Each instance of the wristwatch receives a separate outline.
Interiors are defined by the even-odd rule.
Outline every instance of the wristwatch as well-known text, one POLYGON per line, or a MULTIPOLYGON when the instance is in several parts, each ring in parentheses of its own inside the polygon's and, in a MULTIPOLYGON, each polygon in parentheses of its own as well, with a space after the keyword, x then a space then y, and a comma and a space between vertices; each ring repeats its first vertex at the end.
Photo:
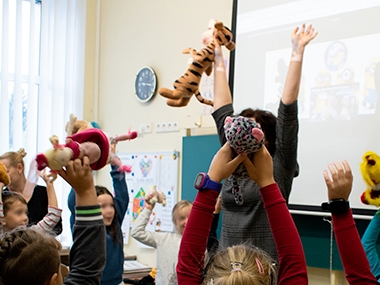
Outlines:
POLYGON ((194 183, 194 187, 199 190, 201 190, 208 189, 216 191, 219 193, 222 187, 222 184, 214 181, 210 179, 206 172, 199 172, 195 179, 194 183))
POLYGON ((322 203, 321 206, 323 211, 328 211, 335 214, 344 214, 350 207, 349 202, 342 198, 338 198, 340 199, 332 199, 331 201, 322 203))

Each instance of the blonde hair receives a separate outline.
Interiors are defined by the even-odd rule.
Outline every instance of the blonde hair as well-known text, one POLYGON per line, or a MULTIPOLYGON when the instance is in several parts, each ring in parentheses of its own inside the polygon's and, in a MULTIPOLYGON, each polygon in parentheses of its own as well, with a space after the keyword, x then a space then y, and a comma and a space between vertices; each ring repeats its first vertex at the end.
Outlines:
POLYGON ((245 245, 236 245, 223 250, 218 251, 210 257, 206 265, 203 282, 202 285, 230 285, 257 284, 264 285, 275 284, 275 270, 272 259, 270 257, 266 252, 258 248, 245 245))
POLYGON ((6 158, 9 162, 10 166, 15 167, 17 167, 18 164, 21 164, 24 168, 24 162, 23 158, 27 155, 24 148, 20 148, 17 152, 11 151, 5 153, 0 156, 0 160, 5 160, 6 158))
POLYGON ((25 228, 21 229, 18 229, 5 233, 0 240, 0 284, 14 285, 25 284, 44 285, 53 275, 59 271, 60 261, 59 251, 61 247, 60 243, 52 236, 42 231, 25 228))
POLYGON ((192 206, 192 203, 190 201, 186 200, 181 200, 175 204, 172 210, 172 221, 174 225, 175 223, 175 217, 177 214, 177 212, 185 207, 190 206, 192 206))

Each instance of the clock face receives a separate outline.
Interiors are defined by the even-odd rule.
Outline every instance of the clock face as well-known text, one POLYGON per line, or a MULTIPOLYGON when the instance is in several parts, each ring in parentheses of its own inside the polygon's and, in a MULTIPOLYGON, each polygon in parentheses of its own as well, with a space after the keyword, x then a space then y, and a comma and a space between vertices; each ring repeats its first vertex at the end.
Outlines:
POLYGON ((157 83, 156 79, 156 75, 153 69, 149 67, 143 67, 138 73, 136 77, 135 84, 135 90, 138 100, 142 102, 146 102, 150 100, 153 96, 155 93, 157 83))

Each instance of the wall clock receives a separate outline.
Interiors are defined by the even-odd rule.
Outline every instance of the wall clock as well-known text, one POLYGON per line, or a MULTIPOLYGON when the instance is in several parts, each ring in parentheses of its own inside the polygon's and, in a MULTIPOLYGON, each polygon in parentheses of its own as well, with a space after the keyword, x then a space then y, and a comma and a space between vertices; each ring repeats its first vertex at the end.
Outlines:
POLYGON ((138 100, 143 103, 147 102, 154 96, 156 89, 157 83, 157 79, 156 74, 152 68, 148 66, 145 66, 140 69, 136 76, 135 83, 135 93, 137 97, 138 100))

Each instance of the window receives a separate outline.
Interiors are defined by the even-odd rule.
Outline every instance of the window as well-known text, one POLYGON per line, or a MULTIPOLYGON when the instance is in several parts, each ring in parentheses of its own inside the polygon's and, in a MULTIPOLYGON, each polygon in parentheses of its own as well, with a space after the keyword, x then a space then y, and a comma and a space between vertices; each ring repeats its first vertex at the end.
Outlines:
MULTIPOLYGON (((27 167, 34 159, 36 154, 51 148, 50 136, 56 134, 63 143, 65 136, 65 126, 71 112, 81 118, 83 111, 84 70, 86 7, 86 0, 0 0, 0 134, 0 153, 23 148, 29 153, 25 158, 25 163, 27 167)), ((67 196, 70 189, 69 185, 61 179, 56 179, 55 186, 59 205, 63 210, 63 232, 60 237, 61 241, 64 245, 71 245, 71 235, 69 223, 70 213, 67 208, 67 196)))
POLYGON ((1 141, 1 149, 3 152, 18 147, 28 145, 28 140, 33 140, 33 136, 28 135, 27 130, 34 126, 37 118, 33 118, 34 112, 31 108, 36 105, 36 101, 39 89, 39 73, 40 43, 41 17, 41 3, 33 1, 14 1, 0 0, 1 5, 0 19, 1 30, 0 33, 2 45, 0 47, 1 52, 0 63, 0 74, 1 92, 0 101, 2 138, 1 141))

